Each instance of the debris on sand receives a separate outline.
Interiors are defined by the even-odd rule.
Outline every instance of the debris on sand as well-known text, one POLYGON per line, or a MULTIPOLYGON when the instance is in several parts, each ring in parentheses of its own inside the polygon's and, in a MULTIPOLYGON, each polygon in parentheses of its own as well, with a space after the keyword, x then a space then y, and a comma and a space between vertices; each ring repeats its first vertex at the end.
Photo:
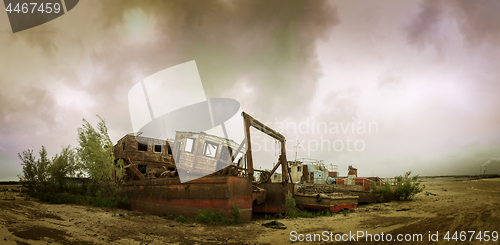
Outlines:
POLYGON ((273 221, 266 223, 263 224, 261 225, 269 228, 278 229, 285 229, 287 228, 283 223, 275 221, 273 221))
POLYGON ((404 208, 396 210, 397 211, 408 211, 412 209, 409 208, 404 208))

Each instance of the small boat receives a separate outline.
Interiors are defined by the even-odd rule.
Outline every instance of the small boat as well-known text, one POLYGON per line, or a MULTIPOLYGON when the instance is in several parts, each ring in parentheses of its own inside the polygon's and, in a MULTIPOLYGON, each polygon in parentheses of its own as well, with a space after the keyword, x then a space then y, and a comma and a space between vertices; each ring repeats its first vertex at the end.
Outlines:
POLYGON ((297 207, 302 207, 306 209, 313 210, 328 210, 334 212, 339 212, 345 210, 355 209, 358 205, 358 196, 342 193, 330 193, 326 194, 324 193, 314 194, 310 194, 296 193, 294 196, 297 207))

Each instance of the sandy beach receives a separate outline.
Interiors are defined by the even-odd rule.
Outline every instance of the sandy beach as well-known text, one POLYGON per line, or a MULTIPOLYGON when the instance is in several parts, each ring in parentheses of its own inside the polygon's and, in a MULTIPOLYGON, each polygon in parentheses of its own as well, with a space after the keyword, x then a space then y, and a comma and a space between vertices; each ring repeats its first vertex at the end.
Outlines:
POLYGON ((482 179, 459 181, 432 181, 423 183, 426 187, 423 193, 418 194, 413 201, 401 201, 364 205, 346 214, 311 218, 281 219, 277 220, 285 225, 287 229, 272 229, 261 225, 271 221, 262 219, 235 226, 213 226, 191 222, 182 223, 167 218, 120 209, 105 211, 99 208, 75 205, 56 205, 44 203, 32 198, 27 198, 21 193, 9 190, 0 192, 0 244, 169 244, 285 244, 306 242, 310 239, 310 244, 377 244, 392 243, 399 238, 403 244, 500 244, 499 239, 493 241, 500 231, 500 179, 482 179), (436 195, 426 195, 427 191, 436 195), (393 242, 386 242, 390 237, 393 242))

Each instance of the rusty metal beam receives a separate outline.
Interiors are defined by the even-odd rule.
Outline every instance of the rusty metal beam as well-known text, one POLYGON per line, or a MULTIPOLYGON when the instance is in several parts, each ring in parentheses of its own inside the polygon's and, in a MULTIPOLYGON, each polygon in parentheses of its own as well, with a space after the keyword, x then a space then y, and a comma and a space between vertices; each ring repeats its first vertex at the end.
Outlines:
POLYGON ((289 179, 288 176, 288 165, 286 157, 285 137, 278 132, 270 128, 252 117, 244 112, 242 114, 244 121, 245 130, 247 146, 247 150, 246 155, 248 167, 248 172, 250 176, 253 176, 253 165, 251 151, 250 128, 252 126, 262 132, 280 141, 281 145, 281 154, 278 163, 273 170, 271 174, 275 171, 280 164, 283 163, 282 168, 282 182, 287 183, 289 179))
POLYGON ((253 166, 253 161, 251 151, 251 147, 250 128, 250 120, 251 120, 247 114, 243 112, 242 115, 244 119, 245 133, 247 149, 246 150, 246 159, 247 171, 250 179, 253 180, 253 175, 254 171, 253 166))
POLYGON ((128 157, 127 159, 130 163, 129 167, 135 175, 139 177, 139 179, 144 180, 145 178, 145 176, 138 170, 136 165, 132 163, 132 162, 128 157))
POLYGON ((271 177, 280 165, 281 163, 281 156, 280 156, 277 163, 273 168, 270 173, 271 177))
POLYGON ((285 142, 283 142, 281 146, 282 147, 281 152, 282 152, 280 156, 281 157, 282 169, 283 174, 282 175, 282 181, 283 183, 287 183, 289 179, 289 171, 288 162, 286 157, 286 153, 285 142))
POLYGON ((245 139, 243 140, 242 141, 236 151, 233 152, 231 158, 232 156, 232 161, 233 163, 234 159, 241 150, 243 146, 244 146, 246 142, 245 143, 245 139))
POLYGON ((242 112, 242 116, 249 119, 250 125, 264 133, 284 143, 285 139, 285 137, 278 132, 270 128, 252 117, 244 112, 242 112))

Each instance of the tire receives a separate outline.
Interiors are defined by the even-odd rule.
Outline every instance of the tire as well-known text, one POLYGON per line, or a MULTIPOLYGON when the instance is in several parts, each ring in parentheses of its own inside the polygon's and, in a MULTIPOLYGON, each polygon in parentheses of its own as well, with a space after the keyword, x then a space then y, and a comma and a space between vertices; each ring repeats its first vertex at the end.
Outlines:
POLYGON ((320 202, 322 199, 323 198, 321 194, 317 194, 315 198, 316 203, 317 202, 320 202))

